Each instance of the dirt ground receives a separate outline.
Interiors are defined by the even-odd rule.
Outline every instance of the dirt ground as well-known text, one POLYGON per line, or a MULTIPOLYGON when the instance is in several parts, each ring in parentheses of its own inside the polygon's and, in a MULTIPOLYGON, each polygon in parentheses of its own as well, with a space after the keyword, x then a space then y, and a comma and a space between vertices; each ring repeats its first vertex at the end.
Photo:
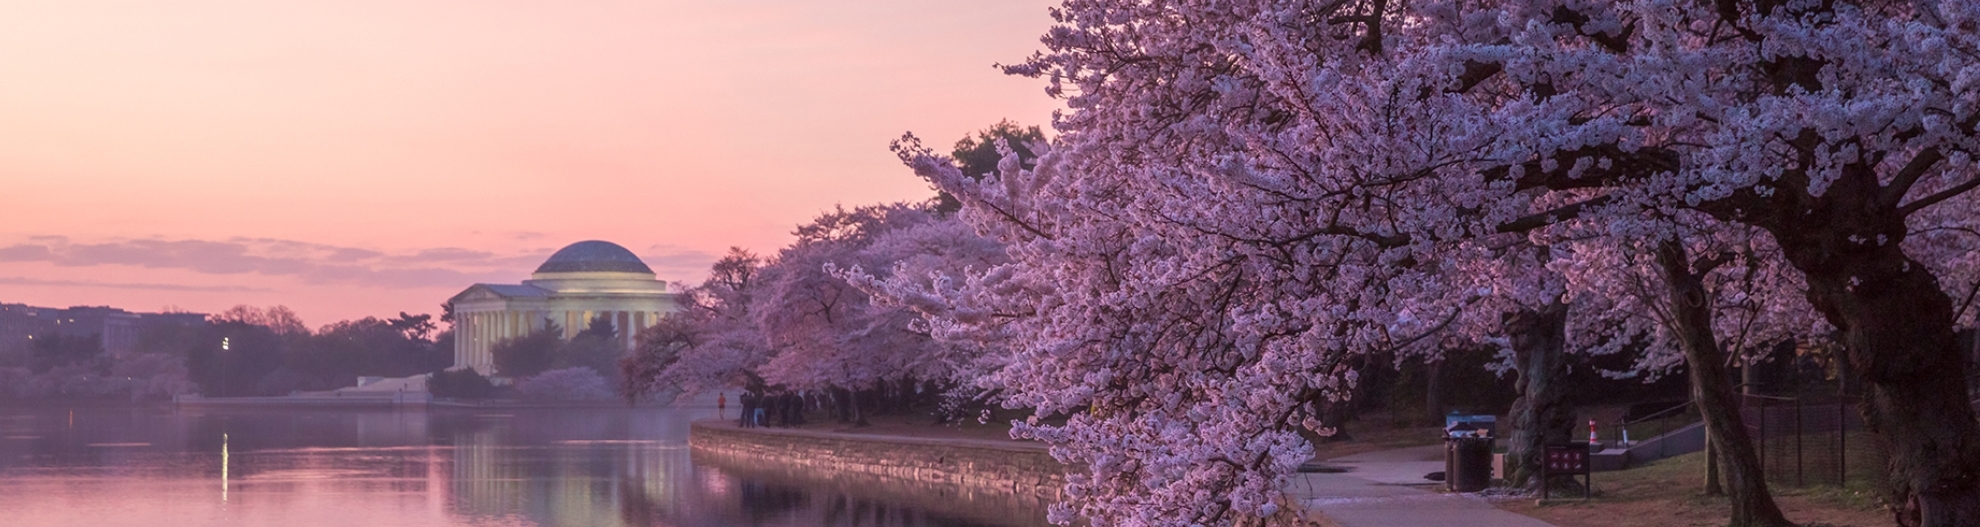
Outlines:
MULTIPOLYGON (((1532 499, 1509 499, 1498 504, 1501 508, 1527 515, 1564 527, 1620 527, 1723 526, 1731 514, 1725 499, 1703 496, 1703 454, 1693 453, 1622 471, 1594 473, 1593 478, 1598 495, 1592 502, 1541 505, 1532 499)), ((1873 491, 1866 488, 1809 487, 1773 489, 1776 501, 1790 521, 1806 526, 1871 527, 1894 525, 1891 516, 1880 507, 1873 491)))

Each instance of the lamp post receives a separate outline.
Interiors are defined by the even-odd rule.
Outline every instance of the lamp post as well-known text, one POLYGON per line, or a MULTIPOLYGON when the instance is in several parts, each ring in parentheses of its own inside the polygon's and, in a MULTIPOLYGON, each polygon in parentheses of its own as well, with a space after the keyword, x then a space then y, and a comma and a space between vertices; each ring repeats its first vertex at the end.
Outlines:
MULTIPOLYGON (((227 353, 230 349, 230 337, 223 337, 220 348, 221 352, 219 358, 221 362, 222 370, 222 377, 219 384, 223 392, 232 391, 229 389, 232 381, 230 374, 231 366, 231 361, 227 353)), ((231 395, 227 394, 222 396, 231 395)))

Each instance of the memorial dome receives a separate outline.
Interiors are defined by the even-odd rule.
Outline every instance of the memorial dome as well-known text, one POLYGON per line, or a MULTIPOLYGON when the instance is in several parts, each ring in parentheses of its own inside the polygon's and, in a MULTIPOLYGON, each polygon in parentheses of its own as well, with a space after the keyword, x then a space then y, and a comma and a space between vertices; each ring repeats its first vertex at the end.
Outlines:
POLYGON ((559 250, 547 259, 535 272, 540 273, 576 273, 615 272, 638 273, 652 275, 653 271, 630 251, 619 245, 607 241, 589 240, 574 243, 559 250))

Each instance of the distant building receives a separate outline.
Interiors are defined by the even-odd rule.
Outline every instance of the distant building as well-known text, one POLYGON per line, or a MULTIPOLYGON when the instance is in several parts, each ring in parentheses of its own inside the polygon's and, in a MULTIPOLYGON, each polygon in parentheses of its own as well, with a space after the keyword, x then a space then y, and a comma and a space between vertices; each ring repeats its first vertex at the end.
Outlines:
POLYGON ((100 337, 105 352, 114 355, 125 355, 136 352, 141 328, 157 325, 197 326, 207 324, 206 315, 199 313, 136 313, 121 309, 104 306, 77 306, 64 309, 30 306, 22 304, 0 304, 0 353, 16 353, 25 351, 32 343, 32 339, 40 335, 61 335, 67 337, 100 337))
POLYGON ((55 318, 59 310, 16 304, 0 304, 0 355, 14 355, 26 353, 34 336, 53 332, 55 318))
POLYGON ((521 284, 475 284, 450 299, 454 312, 455 368, 471 368, 485 375, 495 372, 491 350, 500 342, 544 328, 548 322, 560 326, 566 339, 583 330, 594 318, 604 318, 617 329, 620 341, 630 350, 637 332, 656 323, 661 316, 681 309, 678 295, 667 293, 666 286, 637 256, 619 245, 603 241, 581 241, 557 251, 521 284))
POLYGON ((100 337, 104 350, 114 356, 121 356, 135 351, 140 315, 125 310, 103 306, 77 306, 60 311, 55 321, 55 332, 67 337, 100 337))

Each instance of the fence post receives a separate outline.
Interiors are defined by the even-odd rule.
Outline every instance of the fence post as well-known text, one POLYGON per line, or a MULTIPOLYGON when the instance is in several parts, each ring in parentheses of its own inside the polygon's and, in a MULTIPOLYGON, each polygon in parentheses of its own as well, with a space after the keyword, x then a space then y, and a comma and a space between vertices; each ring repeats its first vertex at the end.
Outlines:
POLYGON ((1767 448, 1768 438, 1767 433, 1768 409, 1766 400, 1761 399, 1759 403, 1758 420, 1759 424, 1758 443, 1758 452, 1762 462, 1763 476, 1768 472, 1767 467, 1770 459, 1767 455, 1767 448))
POLYGON ((1837 410, 1836 414, 1837 422, 1837 487, 1843 487, 1847 486, 1847 463, 1849 458, 1847 452, 1847 416, 1845 412, 1845 408, 1849 401, 1847 386, 1847 361, 1839 356, 1831 356, 1836 368, 1837 394, 1837 410))
POLYGON ((1804 408, 1802 399, 1798 396, 1795 400, 1795 452, 1797 480, 1797 486, 1805 487, 1803 452, 1803 440, 1805 433, 1803 426, 1803 415, 1804 408))
POLYGON ((1842 487, 1846 486, 1847 464, 1848 460, 1847 451, 1847 421, 1845 411, 1847 397, 1838 398, 1837 407, 1837 486, 1842 487))

